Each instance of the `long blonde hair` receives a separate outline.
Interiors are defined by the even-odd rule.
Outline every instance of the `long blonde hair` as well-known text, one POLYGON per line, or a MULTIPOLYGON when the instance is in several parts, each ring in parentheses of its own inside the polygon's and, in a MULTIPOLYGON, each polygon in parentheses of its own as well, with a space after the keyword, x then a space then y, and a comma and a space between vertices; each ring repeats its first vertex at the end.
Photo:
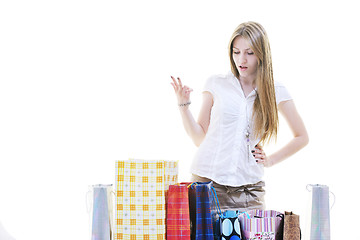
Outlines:
POLYGON ((233 42, 235 38, 239 36, 242 37, 248 41, 258 60, 256 79, 257 93, 253 108, 253 129, 256 138, 260 138, 261 143, 269 142, 272 138, 276 139, 278 128, 278 113, 276 101, 272 65, 270 46, 268 38, 264 28, 259 23, 253 22, 246 22, 239 25, 235 30, 230 40, 229 47, 228 47, 231 65, 231 71, 239 80, 239 73, 233 58, 233 42))

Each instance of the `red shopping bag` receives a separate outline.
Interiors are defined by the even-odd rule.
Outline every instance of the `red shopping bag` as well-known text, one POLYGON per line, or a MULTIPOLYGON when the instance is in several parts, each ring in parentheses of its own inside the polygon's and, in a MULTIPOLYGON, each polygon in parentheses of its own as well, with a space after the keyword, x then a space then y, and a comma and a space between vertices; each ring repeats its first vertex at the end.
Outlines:
POLYGON ((188 186, 192 183, 179 183, 181 184, 171 185, 169 187, 167 203, 167 240, 190 240, 190 222, 189 205, 188 190, 188 186))

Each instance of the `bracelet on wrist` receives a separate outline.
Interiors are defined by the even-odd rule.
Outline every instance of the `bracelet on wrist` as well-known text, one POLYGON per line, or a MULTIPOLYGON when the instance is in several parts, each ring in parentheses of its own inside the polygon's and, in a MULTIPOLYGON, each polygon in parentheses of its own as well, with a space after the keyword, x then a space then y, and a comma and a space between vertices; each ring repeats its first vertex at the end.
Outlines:
POLYGON ((187 106, 191 104, 190 100, 189 102, 182 104, 177 105, 180 107, 182 107, 187 106))

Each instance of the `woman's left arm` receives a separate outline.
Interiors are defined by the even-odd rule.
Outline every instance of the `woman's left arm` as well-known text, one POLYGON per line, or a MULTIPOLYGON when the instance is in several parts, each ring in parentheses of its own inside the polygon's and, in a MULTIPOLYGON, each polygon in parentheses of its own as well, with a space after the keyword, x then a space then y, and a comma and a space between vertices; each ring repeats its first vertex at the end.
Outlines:
POLYGON ((256 152, 262 152, 263 156, 261 159, 260 157, 258 163, 263 163, 267 167, 272 166, 284 160, 297 152, 308 144, 309 140, 307 132, 304 124, 298 112, 297 111, 293 100, 290 100, 279 103, 278 107, 279 111, 284 117, 288 124, 293 134, 293 139, 287 144, 279 150, 271 155, 267 157, 260 146, 257 147, 256 152))

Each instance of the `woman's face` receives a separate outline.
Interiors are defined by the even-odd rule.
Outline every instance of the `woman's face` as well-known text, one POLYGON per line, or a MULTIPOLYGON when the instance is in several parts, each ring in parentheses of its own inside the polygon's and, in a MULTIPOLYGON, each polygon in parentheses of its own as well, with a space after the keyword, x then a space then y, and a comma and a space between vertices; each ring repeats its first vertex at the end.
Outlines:
POLYGON ((254 53, 246 39, 240 36, 239 36, 234 39, 233 44, 233 52, 232 56, 235 64, 239 73, 240 77, 245 78, 249 80, 255 80, 258 63, 257 58, 254 53))

